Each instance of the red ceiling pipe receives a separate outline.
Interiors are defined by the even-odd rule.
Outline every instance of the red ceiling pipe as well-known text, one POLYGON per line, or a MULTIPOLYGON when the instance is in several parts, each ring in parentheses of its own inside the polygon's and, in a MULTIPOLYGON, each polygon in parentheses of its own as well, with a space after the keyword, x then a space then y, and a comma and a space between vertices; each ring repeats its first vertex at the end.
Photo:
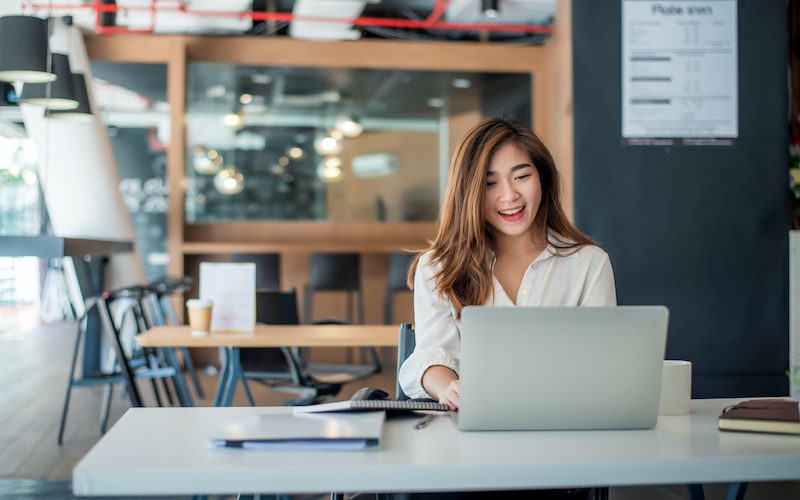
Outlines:
POLYGON ((122 27, 105 27, 96 22, 96 29, 99 34, 121 33, 153 33, 156 12, 178 12, 193 16, 247 18, 257 21, 268 21, 289 22, 300 20, 319 22, 332 22, 345 23, 357 26, 385 27, 415 29, 432 29, 470 31, 509 32, 543 34, 553 33, 552 26, 513 24, 475 23, 457 23, 437 21, 444 13, 449 0, 437 0, 433 11, 429 17, 423 20, 394 19, 360 16, 355 18, 343 18, 312 16, 297 16, 291 13, 275 12, 226 12, 191 10, 182 3, 177 7, 158 7, 155 0, 147 7, 132 6, 128 7, 121 7, 117 5, 101 5, 99 0, 93 0, 92 5, 44 4, 30 4, 33 9, 67 10, 81 8, 94 8, 98 21, 100 12, 136 11, 150 11, 153 17, 150 30, 132 30, 122 27))

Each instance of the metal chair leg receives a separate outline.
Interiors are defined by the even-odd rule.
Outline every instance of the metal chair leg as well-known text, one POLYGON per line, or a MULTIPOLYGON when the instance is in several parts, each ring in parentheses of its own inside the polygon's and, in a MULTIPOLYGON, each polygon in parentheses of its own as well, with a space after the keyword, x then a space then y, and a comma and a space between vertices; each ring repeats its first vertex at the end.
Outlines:
POLYGON ((242 372, 241 379, 241 381, 243 386, 246 397, 250 406, 255 406, 254 399, 253 397, 246 378, 242 372))
POLYGON ((743 500, 749 483, 745 482, 739 482, 737 483, 732 483, 729 487, 728 492, 726 496, 726 500, 743 500))
POLYGON ((104 399, 101 411, 100 420, 100 433, 105 434, 107 427, 109 417, 112 398, 113 390, 113 384, 107 384, 104 388, 104 399))
POLYGON ((174 348, 165 348, 164 353, 168 365, 173 368, 175 374, 171 378, 176 394, 178 403, 184 407, 190 407, 194 405, 190 394, 186 386, 174 348))
POLYGON ((63 437, 68 409, 71 396, 71 392, 73 384, 75 368, 77 360, 79 349, 83 335, 83 319, 79 320, 72 358, 70 366, 69 377, 59 428, 57 439, 57 444, 61 445, 63 441, 63 437))
POLYGON ((704 500, 704 490, 702 484, 687 484, 688 496, 689 500, 704 500))
POLYGON ((160 396, 158 387, 157 382, 154 378, 150 378, 150 385, 151 385, 155 400, 158 407, 163 407, 164 405, 163 404, 160 396))
POLYGON ((608 500, 609 498, 609 492, 610 488, 608 487, 598 487, 594 488, 594 495, 593 495, 595 500, 608 500))
POLYGON ((114 349, 121 372, 127 383, 127 388, 131 401, 133 407, 143 407, 141 398, 137 388, 129 365, 120 341, 118 331, 114 324, 108 302, 105 297, 101 297, 98 301, 98 308, 103 328, 107 335, 114 349))
POLYGON ((231 349, 231 358, 232 372, 230 378, 231 382, 228 396, 226 406, 230 406, 235 392, 235 387, 239 380, 241 380, 246 397, 250 406, 255 406, 254 400, 251 393, 243 372, 240 361, 240 349, 235 347, 231 349))
POLYGON ((192 360, 190 352, 188 348, 182 347, 180 351, 182 355, 183 363, 184 368, 189 375, 193 384, 196 393, 198 398, 203 399, 206 397, 201 384, 192 360))
POLYGON ((220 348, 221 358, 221 368, 218 376, 217 387, 213 405, 216 407, 222 406, 225 399, 229 373, 230 369, 230 357, 229 348, 222 347, 220 348))

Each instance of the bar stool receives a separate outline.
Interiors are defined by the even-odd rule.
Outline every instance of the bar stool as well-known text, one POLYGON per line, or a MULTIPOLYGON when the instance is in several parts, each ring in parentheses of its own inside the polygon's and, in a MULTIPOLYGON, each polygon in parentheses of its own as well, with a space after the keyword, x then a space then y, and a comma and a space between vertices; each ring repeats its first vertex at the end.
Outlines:
MULTIPOLYGON (((177 294, 184 295, 190 292, 193 286, 193 278, 186 276, 178 278, 172 278, 166 277, 148 284, 146 288, 149 293, 145 300, 150 303, 152 314, 152 326, 171 325, 176 326, 181 325, 173 305, 172 296, 177 294)), ((181 347, 177 349, 181 356, 182 371, 188 374, 192 382, 195 392, 199 398, 204 399, 205 395, 191 357, 188 347, 181 347)))
MULTIPOLYGON (((172 403, 172 396, 165 379, 169 378, 173 381, 179 400, 183 406, 191 406, 192 402, 179 376, 177 361, 171 351, 167 348, 165 357, 156 350, 134 349, 130 355, 126 353, 121 341, 121 328, 131 317, 137 333, 145 330, 148 326, 150 311, 141 301, 145 291, 144 286, 132 286, 84 298, 85 310, 80 320, 69 373, 69 377, 57 440, 58 444, 62 444, 72 388, 101 385, 105 386, 104 401, 101 410, 101 421, 100 432, 105 433, 114 384, 125 384, 133 407, 144 406, 134 378, 150 379, 158 406, 162 404, 155 379, 162 379, 164 393, 172 403), (85 336, 86 319, 91 311, 97 311, 101 321, 102 331, 114 350, 116 358, 112 370, 83 375, 76 378, 75 371, 79 351, 85 336)), ((82 273, 78 269, 83 266, 76 265, 76 273, 82 273)))
POLYGON ((105 387, 104 403, 101 407, 100 424, 100 432, 104 433, 106 429, 112 388, 114 384, 126 384, 132 407, 142 406, 141 398, 133 380, 132 372, 119 339, 118 332, 114 326, 107 294, 98 293, 92 284, 90 263, 81 259, 72 259, 84 305, 83 311, 78 320, 78 326, 73 350, 63 408, 60 420, 57 443, 62 445, 72 388, 77 387, 89 387, 101 385, 105 387), (102 332, 113 347, 117 360, 115 368, 110 371, 97 370, 91 373, 83 373, 79 376, 75 375, 78 357, 85 340, 88 323, 93 314, 99 317, 102 332))

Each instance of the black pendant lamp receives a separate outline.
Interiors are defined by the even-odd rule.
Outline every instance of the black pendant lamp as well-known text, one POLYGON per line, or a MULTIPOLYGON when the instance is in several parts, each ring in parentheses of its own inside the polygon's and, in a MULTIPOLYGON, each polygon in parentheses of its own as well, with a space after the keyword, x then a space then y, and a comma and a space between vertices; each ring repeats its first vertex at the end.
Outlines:
POLYGON ((90 122, 93 118, 89 101, 86 83, 84 74, 74 73, 71 75, 72 81, 73 96, 77 100, 78 104, 77 108, 70 110, 46 110, 46 117, 50 119, 67 120, 81 122, 90 122))
POLYGON ((11 82, 39 83, 53 81, 57 76, 47 68, 48 36, 47 20, 29 16, 5 16, 0 18, 0 74, 0 80, 11 82))
POLYGON ((27 104, 36 105, 55 110, 69 110, 77 108, 79 104, 74 96, 71 70, 67 54, 53 53, 51 59, 51 68, 56 77, 53 82, 43 83, 24 83, 20 98, 20 102, 27 104))

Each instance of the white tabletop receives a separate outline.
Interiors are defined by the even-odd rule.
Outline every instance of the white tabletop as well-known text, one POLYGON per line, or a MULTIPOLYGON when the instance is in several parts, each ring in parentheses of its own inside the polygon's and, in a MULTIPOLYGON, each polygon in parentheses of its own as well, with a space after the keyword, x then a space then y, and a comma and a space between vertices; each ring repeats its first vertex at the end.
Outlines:
POLYGON ((641 431, 459 432, 447 417, 439 417, 422 430, 413 430, 414 419, 388 420, 379 450, 358 452, 314 452, 250 451, 234 449, 209 449, 208 441, 224 423, 246 415, 288 411, 284 408, 131 408, 73 470, 73 488, 76 495, 218 494, 239 492, 268 493, 387 491, 429 491, 551 488, 585 486, 788 480, 800 480, 800 437, 775 435, 719 432, 716 419, 722 408, 738 400, 694 400, 690 417, 660 417, 656 429, 641 431))

